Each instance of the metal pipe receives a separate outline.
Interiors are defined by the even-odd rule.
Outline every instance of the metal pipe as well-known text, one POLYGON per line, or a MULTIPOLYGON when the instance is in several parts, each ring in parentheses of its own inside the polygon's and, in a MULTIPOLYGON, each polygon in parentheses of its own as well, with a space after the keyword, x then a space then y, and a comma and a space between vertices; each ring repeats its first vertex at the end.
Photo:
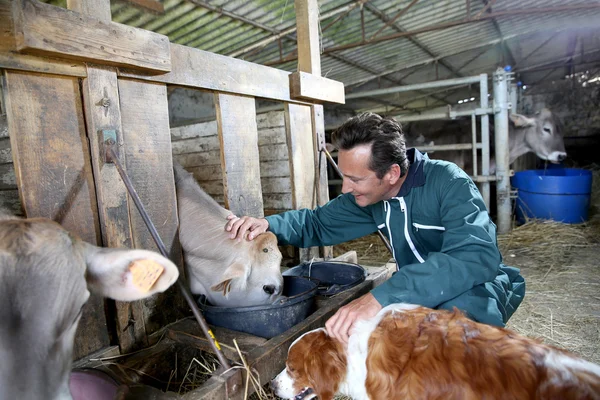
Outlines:
MULTIPOLYGON (((321 151, 324 151, 328 160, 338 175, 343 179, 343 175, 339 169, 336 162, 333 159, 331 155, 326 148, 322 148, 321 151)), ((393 257, 394 252, 393 251, 390 244, 387 239, 382 233, 381 231, 377 230, 379 236, 382 241, 387 249, 393 257)))
POLYGON ((511 225, 511 205, 510 194, 509 155, 508 96, 508 84, 509 76, 502 68, 498 68, 493 76, 494 91, 494 103, 496 114, 494 119, 495 133, 495 154, 497 185, 497 219, 498 233, 502 234, 510 231, 511 225))
POLYGON ((516 84, 511 84, 510 87, 509 100, 510 98, 510 115, 515 114, 519 111, 517 111, 518 103, 518 89, 516 84))
POLYGON ((375 96, 396 93, 418 90, 448 86, 457 85, 470 84, 479 82, 479 76, 470 76, 430 82, 421 83, 412 85, 406 85, 388 88, 355 93, 352 93, 345 96, 346 99, 352 99, 371 96, 375 96))
POLYGON ((481 143, 476 143, 474 147, 472 143, 457 143, 453 144, 440 145, 422 146, 413 146, 422 152, 446 151, 460 150, 464 150, 481 149, 482 147, 481 143))
MULTIPOLYGON (((154 225, 150 219, 139 197, 128 176, 124 170, 113 148, 114 144, 108 143, 106 151, 107 155, 106 159, 114 164, 138 210, 157 246, 164 257, 169 258, 167 250, 154 225)), ((214 335, 202 315, 190 292, 183 282, 180 276, 177 280, 177 284, 186 301, 190 307, 204 334, 211 346, 213 351, 221 364, 222 368, 226 370, 230 369, 229 363, 220 350, 220 346, 214 335)))
POLYGON ((472 147, 473 169, 473 176, 477 176, 478 174, 478 170, 477 147, 477 122, 476 117, 473 113, 471 117, 472 140, 472 147))
MULTIPOLYGON (((490 171, 490 158, 489 135, 489 116, 485 114, 481 116, 481 138, 482 150, 481 159, 482 165, 481 174, 484 176, 488 176, 490 171)), ((480 108, 485 109, 489 108, 488 91, 488 78, 487 74, 480 74, 480 108)), ((491 195, 490 186, 489 182, 483 182, 481 185, 481 194, 488 211, 490 210, 491 202, 490 203, 491 195)))
POLYGON ((493 113, 493 109, 489 108, 479 108, 475 109, 461 111, 452 111, 440 113, 428 113, 417 115, 398 115, 393 117, 398 121, 403 122, 407 122, 429 120, 450 119, 454 119, 458 117, 463 117, 465 116, 491 114, 493 113))

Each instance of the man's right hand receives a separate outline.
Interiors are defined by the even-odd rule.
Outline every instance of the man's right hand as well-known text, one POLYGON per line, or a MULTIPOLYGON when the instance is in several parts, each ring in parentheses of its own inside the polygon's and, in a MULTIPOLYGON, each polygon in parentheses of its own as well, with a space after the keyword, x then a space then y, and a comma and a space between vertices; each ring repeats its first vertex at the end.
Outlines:
POLYGON ((241 241, 247 231, 249 232, 246 240, 252 240, 260 234, 266 232, 269 226, 268 221, 262 217, 260 219, 247 216, 244 216, 240 218, 232 214, 227 216, 228 221, 224 229, 231 234, 229 234, 230 239, 237 239, 238 242, 241 241))

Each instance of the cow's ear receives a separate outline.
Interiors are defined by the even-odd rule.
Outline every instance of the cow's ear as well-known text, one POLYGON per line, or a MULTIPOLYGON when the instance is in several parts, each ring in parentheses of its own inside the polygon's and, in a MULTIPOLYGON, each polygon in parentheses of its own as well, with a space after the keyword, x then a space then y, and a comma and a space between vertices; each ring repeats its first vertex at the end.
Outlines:
POLYGON ((223 273, 220 278, 219 282, 211 287, 211 291, 222 291, 225 296, 231 291, 232 280, 238 278, 243 278, 239 280, 239 289, 244 290, 246 287, 247 279, 250 274, 250 265, 239 261, 234 261, 223 273))
POLYGON ((530 118, 525 116, 521 114, 515 114, 510 114, 509 117, 510 119, 516 127, 521 127, 534 126, 536 125, 536 121, 534 118, 530 118))
POLYGON ((144 250, 136 250, 101 248, 91 245, 87 248, 86 257, 87 268, 86 277, 88 287, 91 291, 119 301, 132 301, 141 299, 166 290, 176 281, 179 275, 178 269, 171 261, 155 252, 144 250))

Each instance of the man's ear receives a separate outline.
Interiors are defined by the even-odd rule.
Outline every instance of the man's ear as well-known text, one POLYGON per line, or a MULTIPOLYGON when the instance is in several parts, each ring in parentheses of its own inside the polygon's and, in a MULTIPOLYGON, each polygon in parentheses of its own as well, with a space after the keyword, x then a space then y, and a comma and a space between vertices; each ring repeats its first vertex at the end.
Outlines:
POLYGON ((226 268, 222 275, 219 279, 219 283, 216 284, 211 287, 211 291, 222 291, 225 297, 231 290, 231 281, 237 278, 241 278, 239 287, 242 291, 246 288, 247 282, 248 276, 249 278, 251 268, 249 263, 242 263, 238 261, 234 261, 230 266, 226 268))
POLYGON ((520 127, 535 126, 536 122, 535 118, 530 118, 520 114, 509 114, 510 119, 516 127, 520 127))
POLYGON ((401 169, 399 165, 397 164, 393 164, 390 168, 386 174, 391 185, 395 184, 400 179, 401 175, 401 169))
POLYGON ((177 280, 179 273, 177 266, 166 258, 155 252, 144 250, 116 249, 97 247, 89 244, 85 253, 87 267, 86 276, 88 287, 91 291, 119 301, 132 301, 142 299, 166 290, 177 280))

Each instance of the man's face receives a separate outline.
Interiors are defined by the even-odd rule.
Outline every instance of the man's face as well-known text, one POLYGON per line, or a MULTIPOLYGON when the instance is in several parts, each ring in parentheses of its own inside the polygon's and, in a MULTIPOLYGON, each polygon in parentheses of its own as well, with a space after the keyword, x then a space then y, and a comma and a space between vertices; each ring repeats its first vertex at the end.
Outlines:
POLYGON ((363 207, 389 198, 395 194, 389 192, 394 188, 390 181, 389 171, 382 179, 377 178, 376 173, 368 168, 368 166, 371 155, 371 145, 362 145, 349 150, 340 150, 338 156, 339 168, 344 176, 342 190, 343 193, 351 193, 355 198, 357 204, 363 207))

